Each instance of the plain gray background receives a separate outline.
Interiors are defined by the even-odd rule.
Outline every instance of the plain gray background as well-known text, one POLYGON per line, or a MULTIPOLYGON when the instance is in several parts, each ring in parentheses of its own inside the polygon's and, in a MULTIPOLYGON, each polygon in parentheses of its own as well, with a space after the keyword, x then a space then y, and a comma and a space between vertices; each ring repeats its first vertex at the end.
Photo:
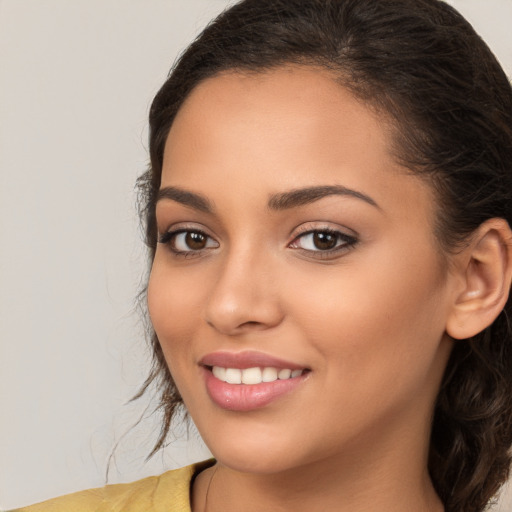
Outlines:
MULTIPOLYGON (((105 484, 106 460, 117 442, 109 482, 130 481, 209 456, 193 432, 189 444, 183 436, 147 464, 143 461, 157 438, 159 418, 146 415, 137 428, 130 430, 148 404, 147 400, 125 406, 145 378, 149 359, 134 299, 144 279, 145 259, 135 208, 134 181, 146 166, 147 110, 176 56, 209 20, 230 2, 223 0, 0 0, 0 489, 0 509, 8 509, 77 490, 105 484)), ((512 75, 512 0, 452 0, 492 47, 508 73, 512 75)), ((512 498, 505 496, 501 511, 512 511, 512 498)))

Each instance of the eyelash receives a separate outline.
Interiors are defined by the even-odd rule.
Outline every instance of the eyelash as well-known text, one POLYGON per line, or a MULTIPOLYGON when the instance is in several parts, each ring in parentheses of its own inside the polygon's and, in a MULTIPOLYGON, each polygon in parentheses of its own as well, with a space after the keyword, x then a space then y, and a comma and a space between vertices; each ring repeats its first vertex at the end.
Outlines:
MULTIPOLYGON (((339 253, 348 251, 357 244, 358 239, 354 236, 327 227, 325 228, 310 229, 298 234, 288 246, 312 257, 320 259, 327 259, 336 257, 339 253), (336 241, 336 245, 332 248, 323 250, 321 249, 306 249, 297 245, 298 241, 315 234, 335 237, 336 241)), ((175 256, 187 258, 194 257, 202 255, 206 251, 220 246, 213 238, 200 229, 186 228, 181 228, 175 230, 169 231, 161 235, 158 240, 159 244, 167 245, 175 256), (200 235, 206 239, 206 243, 213 240, 216 245, 199 249, 181 250, 174 247, 176 239, 180 234, 195 235, 200 235)))
MULTIPOLYGON (((178 257, 189 257, 200 256, 204 252, 212 248, 213 247, 206 247, 202 249, 180 250, 175 248, 174 245, 178 236, 182 234, 195 235, 199 235, 203 237, 208 241, 214 240, 213 238, 200 229, 192 228, 180 228, 175 230, 169 231, 163 234, 159 237, 158 242, 164 245, 167 245, 174 255, 178 257)), ((218 242, 216 242, 216 246, 218 247, 218 242)))
POLYGON ((324 250, 320 249, 306 249, 302 247, 294 247, 308 255, 314 254, 313 258, 326 259, 335 258, 340 253, 348 251, 356 245, 358 241, 356 237, 331 228, 326 227, 324 228, 308 229, 296 236, 289 246, 293 247, 296 243, 299 240, 304 240, 307 236, 316 235, 327 235, 335 238, 336 244, 333 248, 324 250))

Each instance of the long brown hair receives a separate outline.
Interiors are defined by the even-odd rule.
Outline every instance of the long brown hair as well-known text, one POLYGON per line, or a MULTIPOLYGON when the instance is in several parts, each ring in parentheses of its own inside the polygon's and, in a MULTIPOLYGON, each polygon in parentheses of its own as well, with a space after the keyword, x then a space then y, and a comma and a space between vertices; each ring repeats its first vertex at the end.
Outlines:
MULTIPOLYGON (((288 63, 308 64, 330 70, 341 84, 369 105, 391 117, 397 130, 396 156, 412 171, 430 182, 437 194, 438 206, 436 233, 443 250, 453 251, 485 220, 501 216, 512 226, 512 91, 509 81, 492 53, 466 20, 450 6, 438 0, 245 0, 227 10, 211 23, 179 59, 155 98, 150 111, 150 168, 138 181, 147 244, 152 262, 156 246, 155 199, 160 183, 164 145, 174 117, 185 99, 200 82, 225 70, 242 70, 260 72, 288 63)), ((508 476, 510 464, 509 448, 512 444, 512 337, 508 316, 511 312, 510 298, 505 309, 492 325, 474 338, 457 342, 451 356, 438 397, 433 419, 429 468, 434 485, 448 512, 481 512, 508 476)), ((164 422, 154 451, 163 446, 174 414, 182 407, 182 402, 168 369, 156 335, 151 332, 154 366, 140 393, 155 385, 160 393, 164 422)))

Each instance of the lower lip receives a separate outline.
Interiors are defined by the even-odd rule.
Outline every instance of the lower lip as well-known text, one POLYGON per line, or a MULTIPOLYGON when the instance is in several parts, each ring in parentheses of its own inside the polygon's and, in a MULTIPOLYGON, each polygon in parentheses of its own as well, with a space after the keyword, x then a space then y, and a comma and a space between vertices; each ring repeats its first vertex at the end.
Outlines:
POLYGON ((230 411, 246 412, 264 407, 276 400, 290 393, 302 384, 307 374, 304 374, 298 377, 270 382, 251 385, 237 384, 230 384, 220 380, 215 377, 210 370, 204 368, 206 386, 208 394, 214 403, 221 408, 230 411))

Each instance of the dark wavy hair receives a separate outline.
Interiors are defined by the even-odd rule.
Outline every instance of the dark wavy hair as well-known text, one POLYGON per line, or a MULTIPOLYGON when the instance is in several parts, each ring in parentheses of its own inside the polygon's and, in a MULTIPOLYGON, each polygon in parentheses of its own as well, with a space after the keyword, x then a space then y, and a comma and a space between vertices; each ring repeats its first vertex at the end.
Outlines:
MULTIPOLYGON (((491 51, 459 12, 440 0, 244 0, 219 15, 180 56, 153 102, 150 112, 150 168, 139 178, 140 210, 152 262, 157 242, 154 202, 160 185, 164 145, 175 115, 191 91, 201 82, 226 70, 261 72, 286 64, 311 65, 329 70, 343 88, 391 119, 396 131, 394 151, 397 159, 432 185, 438 200, 436 234, 443 251, 454 251, 487 219, 501 217, 512 223, 512 86, 491 51)), ((512 310, 510 297, 504 310, 490 327, 469 340, 457 341, 446 370, 433 415, 429 469, 435 488, 448 512, 481 512, 509 475, 512 436, 512 336, 508 316, 512 310)), ((159 391, 164 421, 154 452, 164 446, 173 415, 184 408, 155 334, 152 330, 153 368, 139 395, 154 385, 159 391)))

